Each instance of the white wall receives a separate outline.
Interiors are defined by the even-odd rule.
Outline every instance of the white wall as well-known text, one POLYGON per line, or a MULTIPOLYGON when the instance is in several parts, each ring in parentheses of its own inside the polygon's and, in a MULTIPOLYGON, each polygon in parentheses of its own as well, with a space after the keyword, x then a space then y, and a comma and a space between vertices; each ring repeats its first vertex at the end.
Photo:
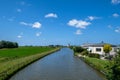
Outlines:
MULTIPOLYGON (((101 55, 104 55, 105 54, 103 50, 103 47, 88 47, 90 51, 91 49, 91 53, 97 53, 101 55), (96 48, 101 48, 101 51, 96 51, 96 48)), ((112 49, 110 53, 112 55, 116 54, 115 53, 115 47, 112 47, 112 49)))

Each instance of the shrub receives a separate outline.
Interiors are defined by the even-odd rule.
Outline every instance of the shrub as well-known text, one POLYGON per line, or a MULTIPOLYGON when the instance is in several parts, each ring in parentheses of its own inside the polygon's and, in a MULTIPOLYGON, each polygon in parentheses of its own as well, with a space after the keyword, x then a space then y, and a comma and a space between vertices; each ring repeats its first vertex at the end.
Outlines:
POLYGON ((85 49, 81 47, 77 46, 78 47, 73 47, 74 52, 80 53, 84 51, 85 49))
POLYGON ((96 58, 100 58, 100 55, 96 53, 91 53, 87 55, 90 57, 96 58))
POLYGON ((120 80, 120 49, 117 53, 116 57, 114 58, 112 62, 114 63, 110 65, 108 65, 105 67, 108 69, 108 73, 106 75, 107 79, 110 80, 120 80))
POLYGON ((86 55, 87 56, 89 54, 87 50, 86 49, 80 53, 82 54, 80 55, 86 55))

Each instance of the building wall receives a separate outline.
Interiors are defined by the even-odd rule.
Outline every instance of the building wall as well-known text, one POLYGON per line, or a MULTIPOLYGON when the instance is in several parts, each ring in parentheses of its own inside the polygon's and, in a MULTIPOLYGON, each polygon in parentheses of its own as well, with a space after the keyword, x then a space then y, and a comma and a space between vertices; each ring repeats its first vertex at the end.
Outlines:
POLYGON ((91 49, 91 53, 97 53, 101 55, 103 54, 103 47, 88 47, 91 49), (96 49, 102 49, 100 51, 96 51, 96 49))
MULTIPOLYGON (((89 47, 89 49, 91 52, 92 53, 96 53, 102 55, 104 55, 105 54, 103 50, 103 47, 89 47), (101 49, 101 51, 96 51, 96 49, 101 49)), ((110 53, 112 55, 116 54, 115 53, 115 47, 112 47, 112 49, 110 53)))

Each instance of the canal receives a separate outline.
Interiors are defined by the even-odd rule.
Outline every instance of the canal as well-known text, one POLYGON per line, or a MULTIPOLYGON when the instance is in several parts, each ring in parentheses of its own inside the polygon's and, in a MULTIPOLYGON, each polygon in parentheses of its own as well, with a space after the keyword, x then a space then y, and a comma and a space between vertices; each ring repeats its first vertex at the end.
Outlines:
POLYGON ((71 49, 67 48, 63 48, 59 51, 54 53, 39 60, 35 62, 18 72, 8 80, 103 80, 103 77, 96 71, 92 68, 86 64, 80 59, 74 56, 73 55, 73 51, 71 49))

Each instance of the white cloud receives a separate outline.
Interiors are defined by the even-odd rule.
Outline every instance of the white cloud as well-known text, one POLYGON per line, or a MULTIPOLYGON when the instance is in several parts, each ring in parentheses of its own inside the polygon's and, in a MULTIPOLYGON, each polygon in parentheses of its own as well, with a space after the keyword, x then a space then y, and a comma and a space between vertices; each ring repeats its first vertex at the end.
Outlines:
POLYGON ((12 17, 7 20, 11 22, 14 21, 16 17, 12 17))
POLYGON ((24 1, 20 1, 22 2, 18 3, 22 6, 30 6, 32 5, 24 1))
POLYGON ((22 38, 22 36, 20 35, 16 36, 19 38, 22 38))
POLYGON ((83 33, 79 30, 77 30, 75 34, 78 35, 82 34, 83 33))
POLYGON ((120 33, 120 28, 117 28, 115 31, 115 32, 120 33))
POLYGON ((42 24, 39 22, 34 22, 32 25, 32 23, 20 22, 21 25, 30 26, 33 28, 41 28, 42 24))
POLYGON ((41 34, 41 32, 37 32, 36 35, 38 38, 41 34))
POLYGON ((92 16, 88 16, 87 20, 88 20, 92 21, 96 19, 100 19, 100 17, 92 16))
POLYGON ((23 32, 22 32, 16 37, 18 38, 22 38, 23 34, 23 32))
POLYGON ((111 3, 115 4, 119 4, 120 2, 120 0, 111 0, 111 3))
POLYGON ((45 18, 57 18, 58 17, 57 14, 52 13, 48 13, 50 14, 45 15, 45 18))
POLYGON ((86 21, 73 19, 71 20, 67 23, 69 26, 77 27, 75 28, 80 28, 84 29, 92 23, 86 21))
POLYGON ((22 12, 22 10, 21 9, 17 9, 17 12, 22 12))
POLYGON ((31 23, 21 22, 19 23, 22 25, 29 26, 33 26, 32 25, 31 23))
POLYGON ((116 18, 120 16, 119 14, 115 13, 114 12, 113 17, 115 17, 116 18))
POLYGON ((41 28, 42 24, 38 22, 33 22, 35 23, 31 26, 34 28, 41 28))
POLYGON ((88 19, 92 21, 93 20, 96 18, 92 16, 88 16, 88 19))

